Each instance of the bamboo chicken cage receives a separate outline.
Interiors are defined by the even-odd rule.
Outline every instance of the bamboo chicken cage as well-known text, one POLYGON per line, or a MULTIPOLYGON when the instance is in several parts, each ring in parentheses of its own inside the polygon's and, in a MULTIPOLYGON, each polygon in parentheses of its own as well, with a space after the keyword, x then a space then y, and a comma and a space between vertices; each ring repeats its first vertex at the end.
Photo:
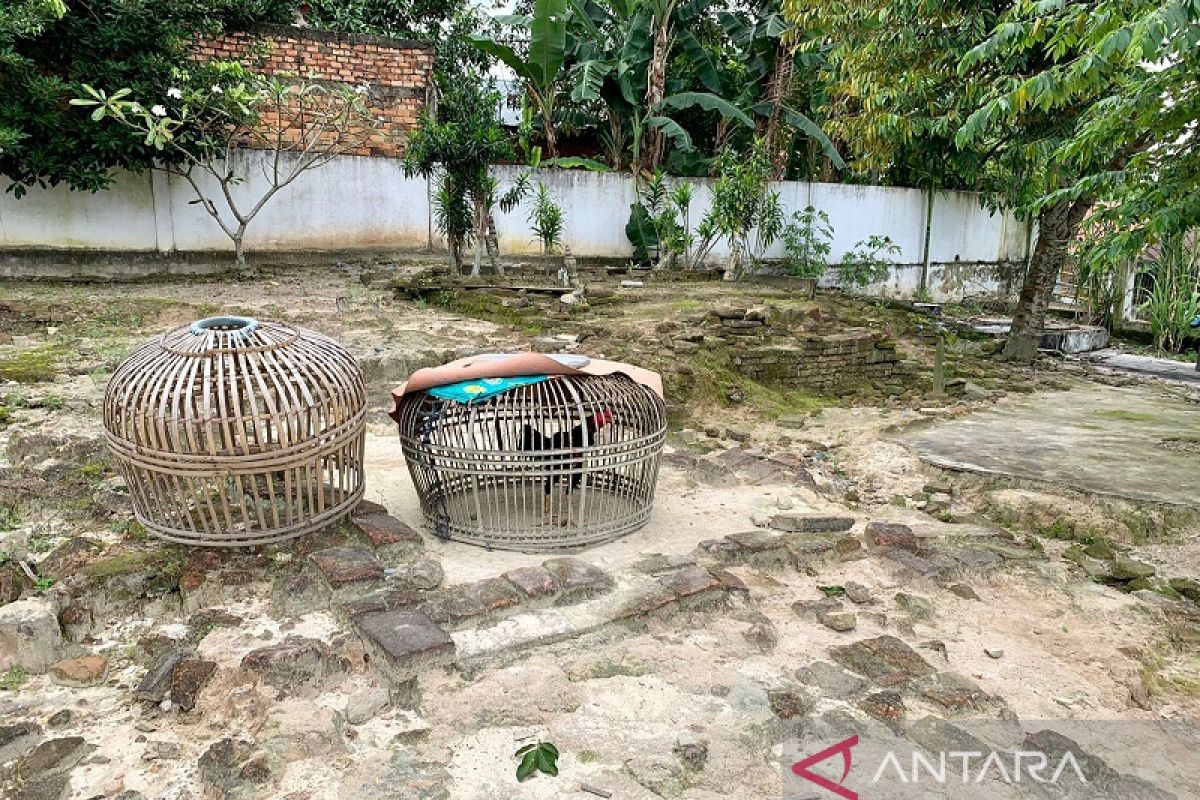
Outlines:
POLYGON ((602 375, 557 375, 470 403, 440 398, 424 390, 402 395, 395 413, 402 446, 429 527, 440 537, 493 548, 535 552, 573 550, 610 541, 643 527, 651 513, 660 457, 667 431, 664 401, 656 392, 622 373, 602 375))
POLYGON ((136 517, 151 533, 166 540, 193 545, 225 547, 258 545, 288 540, 337 522, 360 501, 363 491, 365 391, 361 372, 353 357, 334 340, 303 328, 242 317, 215 317, 172 330, 140 347, 114 372, 107 388, 103 412, 107 441, 128 484, 136 517))

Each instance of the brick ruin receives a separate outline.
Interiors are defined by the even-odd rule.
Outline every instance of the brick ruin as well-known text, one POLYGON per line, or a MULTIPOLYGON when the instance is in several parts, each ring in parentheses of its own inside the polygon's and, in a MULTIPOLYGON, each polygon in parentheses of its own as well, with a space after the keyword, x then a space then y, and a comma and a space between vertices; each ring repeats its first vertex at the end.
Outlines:
POLYGON ((396 157, 402 154, 408 134, 415 126, 425 106, 432 77, 435 50, 430 43, 386 38, 372 35, 335 33, 291 26, 261 25, 246 31, 231 32, 198 41, 193 51, 199 60, 237 60, 266 75, 291 73, 314 80, 357 87, 368 86, 367 105, 372 114, 382 121, 379 129, 360 147, 346 152, 351 155, 396 157))
POLYGON ((731 361, 739 372, 759 382, 796 384, 823 393, 836 393, 841 389, 867 384, 881 389, 898 385, 911 376, 911 370, 898 356, 895 343, 882 333, 865 328, 847 328, 828 333, 805 331, 802 320, 788 318, 786 313, 762 307, 716 309, 705 316, 703 325, 709 333, 735 346, 731 361))

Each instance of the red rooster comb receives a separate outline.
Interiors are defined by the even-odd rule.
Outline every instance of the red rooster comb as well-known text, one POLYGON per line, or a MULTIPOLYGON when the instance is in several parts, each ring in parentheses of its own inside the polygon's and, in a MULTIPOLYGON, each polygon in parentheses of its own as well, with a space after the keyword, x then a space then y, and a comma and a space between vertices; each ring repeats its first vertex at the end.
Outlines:
POLYGON ((609 410, 605 409, 593 415, 593 420, 598 428, 604 427, 611 423, 615 418, 614 414, 609 410))

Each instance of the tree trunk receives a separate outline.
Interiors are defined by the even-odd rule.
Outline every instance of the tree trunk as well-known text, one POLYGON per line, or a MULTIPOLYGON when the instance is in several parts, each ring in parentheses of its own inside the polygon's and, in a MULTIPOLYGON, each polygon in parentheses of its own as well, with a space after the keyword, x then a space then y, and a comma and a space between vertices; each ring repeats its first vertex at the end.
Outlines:
MULTIPOLYGON (((654 19, 654 44, 652 58, 648 68, 647 80, 646 107, 647 113, 652 115, 665 96, 665 79, 666 67, 671 41, 671 13, 669 11, 654 19)), ((658 128, 647 128, 645 135, 646 139, 642 151, 642 167, 646 172, 654 173, 662 159, 664 146, 662 130, 658 128)))
POLYGON ((1091 201, 1082 200, 1072 203, 1060 203, 1044 208, 1038 218, 1039 230, 1037 243, 1024 279, 1009 336, 1003 351, 1004 359, 1027 363, 1035 357, 1044 329, 1045 315, 1070 245, 1077 235, 1083 220, 1092 205, 1091 201))
POLYGON ((772 180, 782 180, 785 176, 791 153, 789 142, 782 140, 781 108, 791 91, 794 66, 794 57, 782 38, 777 43, 774 57, 775 61, 766 99, 771 108, 770 113, 759 132, 763 138, 772 162, 772 180))
POLYGON ((498 245, 498 236, 494 216, 489 208, 486 213, 486 232, 485 239, 488 258, 492 269, 498 275, 504 275, 504 269, 500 262, 500 257, 498 245))

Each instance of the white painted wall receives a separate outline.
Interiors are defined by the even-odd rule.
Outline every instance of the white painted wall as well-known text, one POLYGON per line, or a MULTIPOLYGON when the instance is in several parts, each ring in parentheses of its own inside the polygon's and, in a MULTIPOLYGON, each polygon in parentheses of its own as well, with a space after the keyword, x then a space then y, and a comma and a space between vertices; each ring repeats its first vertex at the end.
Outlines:
MULTIPOLYGON (((31 191, 19 201, 11 193, 0 195, 0 249, 70 249, 111 251, 180 252, 232 250, 231 243, 198 204, 187 182, 157 172, 120 176, 111 190, 95 194, 73 192, 61 187, 31 191)), ((443 246, 431 226, 431 206, 427 181, 405 177, 399 160, 346 156, 302 176, 275 197, 250 226, 247 237, 249 250, 423 249, 443 246)), ((926 195, 915 189, 837 184, 783 182, 776 185, 788 215, 810 204, 828 213, 836 235, 831 252, 834 260, 872 234, 888 235, 902 248, 897 264, 918 265, 923 261, 926 195)), ((565 242, 576 256, 626 258, 632 253, 624 232, 634 194, 630 175, 551 170, 535 174, 565 211, 565 242)), ((1026 226, 1007 214, 993 213, 981 207, 977 195, 951 192, 936 195, 929 255, 933 264, 1023 262, 1027 253, 1026 226)), ((496 217, 502 252, 508 255, 536 255, 540 249, 527 224, 529 200, 522 207, 496 217)), ((247 180, 234 191, 244 199, 261 192, 271 153, 245 150, 237 154, 247 180)), ((691 215, 693 228, 710 205, 710 180, 697 180, 691 215)), ((500 166, 495 172, 504 190, 524 169, 500 166)), ((777 242, 766 255, 782 257, 782 244, 777 242)), ((908 281, 898 276, 895 291, 905 291, 908 281)), ((721 246, 712 253, 717 260, 728 254, 721 246)))

